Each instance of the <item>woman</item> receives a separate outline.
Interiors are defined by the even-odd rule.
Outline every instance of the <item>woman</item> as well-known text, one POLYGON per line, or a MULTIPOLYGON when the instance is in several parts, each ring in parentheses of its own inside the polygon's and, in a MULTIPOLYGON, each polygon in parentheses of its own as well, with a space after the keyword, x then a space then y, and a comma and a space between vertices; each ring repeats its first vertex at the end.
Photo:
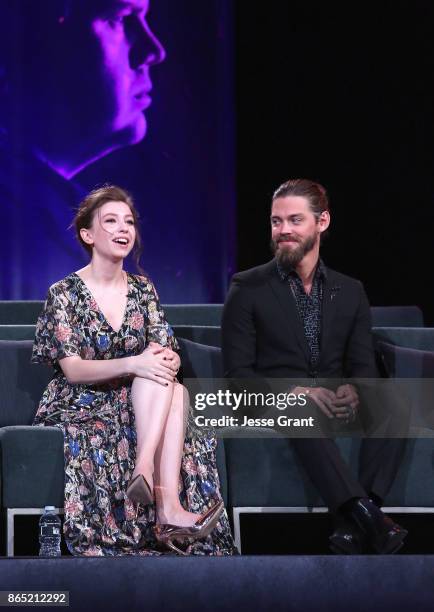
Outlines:
POLYGON ((162 311, 152 282, 146 277, 127 273, 122 269, 125 258, 135 247, 137 263, 141 244, 135 207, 130 196, 117 186, 105 186, 90 193, 81 204, 74 222, 78 239, 91 256, 90 264, 50 287, 44 310, 38 320, 32 360, 54 365, 55 375, 43 395, 34 424, 60 426, 65 436, 65 539, 72 554, 91 555, 155 554, 155 547, 169 547, 181 554, 232 554, 234 550, 229 527, 218 490, 218 477, 214 461, 215 439, 199 435, 189 426, 185 435, 188 406, 186 390, 175 380, 180 364, 177 343, 162 311))

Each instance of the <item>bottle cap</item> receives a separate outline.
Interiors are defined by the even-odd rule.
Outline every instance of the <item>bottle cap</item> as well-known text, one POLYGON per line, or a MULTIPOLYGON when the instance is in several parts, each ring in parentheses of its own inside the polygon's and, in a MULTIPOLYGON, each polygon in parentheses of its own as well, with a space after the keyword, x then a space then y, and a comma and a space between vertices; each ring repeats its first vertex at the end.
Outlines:
POLYGON ((45 511, 49 510, 50 511, 55 510, 55 506, 45 506, 44 509, 45 511))

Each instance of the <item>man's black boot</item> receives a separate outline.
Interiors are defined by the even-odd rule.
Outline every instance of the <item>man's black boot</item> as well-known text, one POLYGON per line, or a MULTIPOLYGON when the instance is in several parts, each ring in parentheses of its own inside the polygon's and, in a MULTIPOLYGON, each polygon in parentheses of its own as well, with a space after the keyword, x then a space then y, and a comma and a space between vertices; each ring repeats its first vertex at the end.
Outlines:
POLYGON ((349 518, 345 517, 339 513, 334 516, 335 526, 335 530, 329 538, 330 546, 331 551, 336 554, 359 555, 367 552, 368 546, 365 533, 349 518))
POLYGON ((408 532, 386 515, 375 505, 373 501, 367 498, 360 498, 354 500, 347 509, 348 514, 364 533, 369 544, 378 554, 392 554, 401 548, 404 539, 408 532))

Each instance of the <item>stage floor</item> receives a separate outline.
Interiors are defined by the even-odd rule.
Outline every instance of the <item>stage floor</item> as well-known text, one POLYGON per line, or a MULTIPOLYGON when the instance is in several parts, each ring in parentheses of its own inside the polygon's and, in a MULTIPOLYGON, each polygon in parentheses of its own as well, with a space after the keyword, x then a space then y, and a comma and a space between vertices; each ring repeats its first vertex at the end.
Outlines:
POLYGON ((411 555, 346 557, 342 556, 292 556, 184 557, 141 558, 137 557, 105 558, 78 558, 42 559, 30 557, 0 558, 0 591, 69 591, 69 610, 86 611, 132 611, 140 610, 199 611, 250 610, 257 612, 329 610, 334 612, 390 610, 397 611, 432 611, 434 606, 434 556, 411 555))

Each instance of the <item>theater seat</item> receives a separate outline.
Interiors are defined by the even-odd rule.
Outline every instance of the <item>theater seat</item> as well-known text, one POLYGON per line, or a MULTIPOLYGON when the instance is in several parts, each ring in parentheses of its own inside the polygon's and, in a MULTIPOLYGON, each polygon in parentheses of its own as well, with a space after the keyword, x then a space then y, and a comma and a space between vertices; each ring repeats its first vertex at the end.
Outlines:
MULTIPOLYGON (((61 431, 54 427, 30 427, 40 395, 51 375, 49 367, 30 364, 31 341, 17 342, 0 341, 0 447, 1 457, 2 507, 6 509, 8 554, 13 555, 13 519, 16 514, 40 513, 44 505, 53 504, 59 508, 63 502, 63 439, 61 431)), ((227 438, 220 440, 217 449, 217 462, 224 499, 233 512, 236 542, 241 548, 240 515, 244 512, 302 512, 325 511, 323 503, 291 449, 288 440, 280 438, 265 439, 259 436, 253 439, 227 438)), ((410 512, 415 511, 434 512, 434 446, 432 438, 409 440, 404 460, 392 490, 386 501, 388 511, 410 512)), ((220 349, 181 339, 180 344, 184 379, 201 379, 220 378, 222 373, 220 349)), ((343 438, 337 442, 351 467, 355 471, 359 440, 343 438)), ((391 349, 396 359, 396 346, 391 349)))
POLYGON ((421 350, 398 346, 385 342, 378 342, 377 349, 386 374, 396 380, 401 389, 401 394, 405 396, 411 407, 412 423, 413 428, 429 428, 434 431, 434 351, 421 350))
POLYGON ((372 323, 373 327, 423 327, 424 323, 422 310, 417 306, 385 306, 381 307, 372 305, 371 310, 372 323))
MULTIPOLYGON (((54 505, 61 513, 63 504, 64 479, 63 432, 57 427, 35 427, 31 426, 41 396, 53 373, 50 367, 40 364, 30 364, 32 341, 2 341, 0 343, 0 457, 1 507, 6 510, 7 554, 13 556, 14 524, 14 517, 18 515, 40 514, 46 505, 54 505)), ((179 338, 184 376, 193 377, 197 375, 212 378, 221 375, 220 350, 215 348, 204 346, 179 338)), ((217 461, 223 497, 227 503, 227 482, 224 449, 223 443, 217 445, 217 461)))

